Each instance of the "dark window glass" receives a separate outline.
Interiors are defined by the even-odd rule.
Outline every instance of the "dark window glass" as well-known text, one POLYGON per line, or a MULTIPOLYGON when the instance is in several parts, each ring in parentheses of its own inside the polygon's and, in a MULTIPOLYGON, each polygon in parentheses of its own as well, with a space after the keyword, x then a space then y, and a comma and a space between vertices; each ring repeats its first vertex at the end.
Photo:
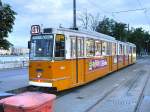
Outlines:
POLYGON ((63 58, 65 57, 65 39, 64 35, 58 34, 56 35, 55 46, 56 46, 55 49, 55 57, 58 58, 56 57, 60 58, 58 57, 63 58))
POLYGON ((38 36, 33 36, 31 42, 30 59, 31 57, 31 59, 35 59, 39 60, 38 59, 42 60, 45 59, 43 60, 47 59, 51 59, 53 54, 53 35, 36 35, 38 36))

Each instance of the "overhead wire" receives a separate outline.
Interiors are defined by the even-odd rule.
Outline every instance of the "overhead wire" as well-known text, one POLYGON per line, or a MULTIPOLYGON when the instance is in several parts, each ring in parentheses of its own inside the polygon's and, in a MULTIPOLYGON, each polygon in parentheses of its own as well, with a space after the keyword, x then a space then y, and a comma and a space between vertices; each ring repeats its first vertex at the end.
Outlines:
MULTIPOLYGON (((147 9, 149 8, 145 8, 144 12, 143 12, 145 16, 145 19, 149 25, 150 28, 150 20, 148 15, 147 14, 147 9)), ((141 8, 143 8, 143 6, 141 2, 139 1, 141 0, 137 0, 138 3, 141 8)))
POLYGON ((143 11, 144 10, 145 12, 146 8, 141 8, 139 9, 135 9, 125 10, 113 12, 111 13, 123 13, 130 12, 143 11))
POLYGON ((99 6, 95 3, 89 0, 87 1, 91 4, 89 5, 92 5, 96 8, 103 13, 104 13, 104 17, 106 17, 106 14, 110 14, 108 15, 113 16, 111 17, 117 20, 117 21, 121 21, 120 20, 116 18, 114 14, 111 12, 101 9, 103 8, 99 8, 99 6))
POLYGON ((145 19, 150 26, 150 20, 148 15, 147 14, 147 10, 150 8, 147 8, 143 7, 143 6, 140 1, 141 0, 137 0, 138 4, 139 2, 140 8, 136 9, 122 10, 118 11, 114 12, 116 11, 112 12, 106 11, 100 8, 99 7, 97 4, 92 1, 88 0, 89 4, 94 6, 96 8, 103 13, 104 13, 104 17, 106 17, 106 14, 110 14, 108 15, 113 16, 111 17, 120 22, 122 21, 115 16, 115 15, 121 13, 125 13, 134 12, 143 11, 144 15, 145 15, 145 19))

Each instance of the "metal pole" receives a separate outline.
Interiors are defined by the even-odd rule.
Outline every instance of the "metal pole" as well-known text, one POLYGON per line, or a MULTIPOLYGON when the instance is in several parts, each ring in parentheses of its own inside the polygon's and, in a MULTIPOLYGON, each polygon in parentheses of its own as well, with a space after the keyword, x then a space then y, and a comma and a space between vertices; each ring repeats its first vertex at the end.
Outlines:
POLYGON ((0 1, 0 10, 2 6, 2 4, 1 0, 0 1))
MULTIPOLYGON (((2 21, 2 11, 3 9, 1 0, 0 1, 0 21, 2 21)), ((2 29, 0 26, 0 31, 1 33, 2 29)))
POLYGON ((86 31, 88 28, 88 16, 87 18, 88 14, 87 9, 86 10, 86 31))
POLYGON ((2 9, 2 4, 1 0, 0 1, 0 12, 2 9))
POLYGON ((73 0, 73 28, 76 29, 77 28, 76 21, 76 0, 73 0))

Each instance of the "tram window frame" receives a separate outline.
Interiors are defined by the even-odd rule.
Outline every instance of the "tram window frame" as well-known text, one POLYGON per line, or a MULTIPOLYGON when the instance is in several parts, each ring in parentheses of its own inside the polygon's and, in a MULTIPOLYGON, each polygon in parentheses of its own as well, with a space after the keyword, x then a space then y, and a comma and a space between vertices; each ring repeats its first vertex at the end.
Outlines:
POLYGON ((107 55, 107 42, 106 41, 102 41, 102 54, 103 56, 107 55))
POLYGON ((121 44, 119 44, 119 55, 123 55, 123 45, 121 44))
POLYGON ((112 55, 112 46, 111 48, 112 43, 111 42, 107 42, 107 53, 105 54, 110 55, 112 55))
POLYGON ((76 58, 76 38, 74 37, 73 39, 72 37, 70 38, 71 44, 71 50, 70 48, 71 53, 70 54, 72 58, 76 58))
POLYGON ((132 55, 132 45, 131 47, 130 45, 129 50, 130 55, 132 55))
POLYGON ((78 44, 77 42, 78 56, 79 57, 84 57, 84 39, 80 37, 78 37, 77 40, 78 44))
POLYGON ((128 46, 126 44, 126 55, 128 55, 128 46))
POLYGON ((76 57, 79 57, 80 58, 80 57, 84 57, 84 38, 81 37, 72 37, 70 39, 71 44, 70 45, 71 47, 70 47, 70 56, 71 58, 76 58, 76 57), (78 42, 76 43, 76 42, 78 42), (76 51, 76 50, 78 50, 76 51), (79 51, 77 52, 77 51, 79 51))
POLYGON ((122 55, 125 55, 125 47, 126 46, 122 45, 122 55))
POLYGON ((116 43, 112 43, 112 55, 116 55, 117 54, 117 50, 116 47, 117 49, 117 44, 116 43))
POLYGON ((90 39, 90 38, 86 40, 86 55, 87 57, 91 57, 95 56, 95 40, 94 39, 90 39), (91 44, 92 43, 94 44, 91 44), (89 45, 88 46, 88 44, 89 44, 89 45))
POLYGON ((133 47, 133 54, 136 54, 136 47, 133 47))
MULTIPOLYGON (((65 36, 64 34, 57 34, 55 35, 55 44, 54 45, 55 45, 55 51, 54 51, 54 59, 59 61, 59 60, 64 60, 66 56, 66 52, 65 52, 66 50, 65 49, 66 49, 65 36), (60 49, 60 48, 57 50, 57 43, 56 42, 58 41, 56 40, 57 38, 59 36, 60 39, 59 40, 58 42, 60 41, 61 42, 61 44, 59 43, 61 45, 62 44, 62 46, 61 47, 64 47, 60 49), (59 51, 59 54, 60 56, 56 56, 56 51, 59 51), (63 36, 63 41, 62 41, 60 36, 63 36), (62 54, 61 53, 60 51, 62 51, 62 54), (61 56, 63 54, 63 56, 61 56), (64 45, 63 45, 64 44, 64 45)), ((60 47, 60 46, 59 46, 60 47)))
POLYGON ((126 45, 124 45, 124 55, 127 55, 126 49, 126 45))
POLYGON ((102 41, 100 40, 95 40, 95 56, 98 57, 96 56, 101 56, 102 54, 102 41))

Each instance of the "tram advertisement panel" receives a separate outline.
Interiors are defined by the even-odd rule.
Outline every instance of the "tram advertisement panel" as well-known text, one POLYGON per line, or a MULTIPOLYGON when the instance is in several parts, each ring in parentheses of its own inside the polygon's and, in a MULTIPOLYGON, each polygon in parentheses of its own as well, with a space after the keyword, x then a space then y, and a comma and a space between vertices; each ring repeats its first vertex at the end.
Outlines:
POLYGON ((102 68, 108 65, 107 60, 108 59, 98 59, 94 60, 90 60, 89 63, 89 71, 96 70, 94 69, 102 68))

